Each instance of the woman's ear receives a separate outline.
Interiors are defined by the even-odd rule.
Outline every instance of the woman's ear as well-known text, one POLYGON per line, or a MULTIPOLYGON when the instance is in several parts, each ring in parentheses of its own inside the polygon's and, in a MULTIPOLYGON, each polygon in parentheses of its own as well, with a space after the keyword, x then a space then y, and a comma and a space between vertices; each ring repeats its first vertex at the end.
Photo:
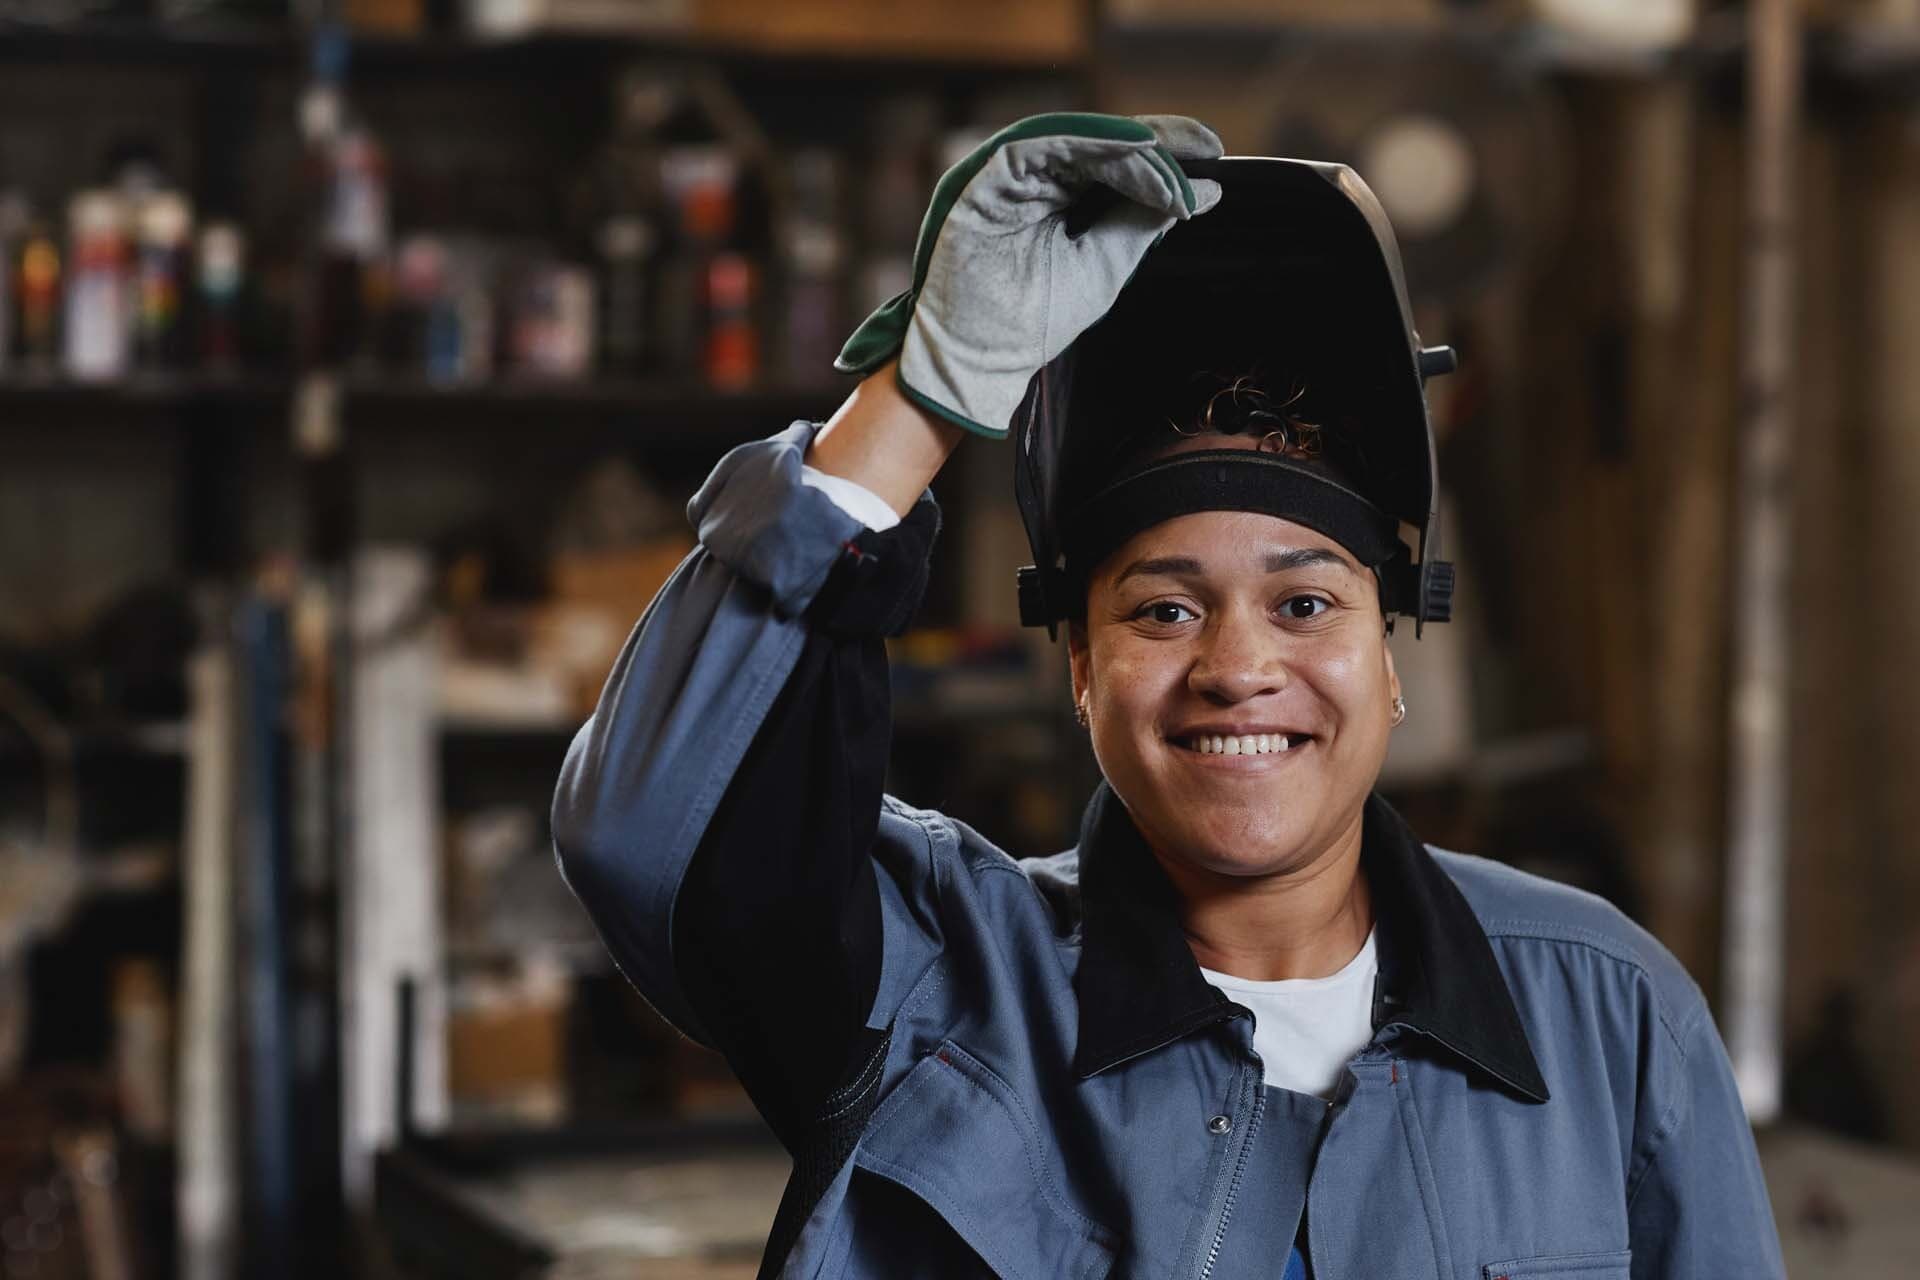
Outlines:
POLYGON ((1066 631, 1073 704, 1078 708, 1089 694, 1090 674, 1090 653, 1085 622, 1075 620, 1067 622, 1066 631))
POLYGON ((1393 654, 1390 645, 1383 643, 1383 654, 1389 694, 1389 700, 1401 697, 1403 692, 1400 680, 1395 669, 1393 654))

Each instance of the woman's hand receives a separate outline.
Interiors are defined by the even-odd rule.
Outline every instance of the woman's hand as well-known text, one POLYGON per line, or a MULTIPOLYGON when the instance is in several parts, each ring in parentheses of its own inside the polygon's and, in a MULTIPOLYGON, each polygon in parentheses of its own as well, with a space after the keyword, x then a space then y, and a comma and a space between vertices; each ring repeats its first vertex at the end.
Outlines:
POLYGON ((907 398, 938 419, 992 438, 1003 438, 1033 375, 1108 310, 1149 249, 1173 223, 1207 211, 1221 197, 1217 182, 1187 180, 1178 160, 1218 157, 1223 147, 1211 129, 1187 117, 1057 113, 1026 118, 995 134, 939 180, 916 247, 914 285, 871 315, 848 341, 835 365, 844 372, 873 373, 898 356, 897 382, 907 398))

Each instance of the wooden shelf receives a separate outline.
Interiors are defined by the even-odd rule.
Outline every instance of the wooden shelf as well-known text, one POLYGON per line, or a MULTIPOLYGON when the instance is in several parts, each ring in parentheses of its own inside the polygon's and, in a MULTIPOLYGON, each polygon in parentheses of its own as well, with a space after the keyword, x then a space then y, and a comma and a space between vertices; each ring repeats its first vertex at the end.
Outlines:
POLYGON ((548 381, 505 379, 473 384, 442 384, 419 378, 349 378, 343 385, 343 412, 350 430, 361 426, 384 429, 440 424, 539 429, 566 424, 643 423, 649 439, 703 442, 744 429, 758 435, 772 434, 797 419, 816 419, 829 415, 852 388, 851 379, 843 386, 785 388, 773 386, 727 393, 696 385, 627 380, 548 381))
POLYGON ((0 375, 0 424, 33 425, 19 420, 18 414, 32 410, 78 413, 126 411, 149 413, 207 404, 266 406, 289 396, 290 384, 285 378, 250 374, 220 375, 140 373, 123 378, 93 381, 57 375, 36 375, 6 371, 0 375))
MULTIPOLYGON (((342 383, 344 417, 348 428, 386 431, 442 427, 499 430, 634 424, 651 440, 700 444, 747 430, 748 436, 772 434, 797 419, 817 420, 831 414, 853 385, 785 387, 774 385, 737 392, 720 392, 694 384, 623 380, 540 381, 510 378, 470 384, 442 384, 421 377, 350 377, 342 383)), ((97 383, 57 377, 0 377, 0 424, 24 431, 41 431, 54 424, 138 421, 182 417, 210 408, 257 413, 262 427, 282 428, 290 411, 292 379, 282 376, 141 375, 97 383)))
MULTIPOLYGON (((542 32, 500 38, 459 32, 430 32, 411 37, 349 32, 348 77, 432 73, 523 77, 564 74, 651 57, 700 61, 781 79, 830 79, 854 70, 866 77, 892 81, 1049 76, 1082 72, 1082 64, 1032 58, 832 50, 811 46, 797 53, 672 31, 623 33, 542 32)), ((56 25, 0 21, 0 62, 181 67, 190 69, 305 70, 313 32, 294 26, 237 23, 101 21, 56 25)))

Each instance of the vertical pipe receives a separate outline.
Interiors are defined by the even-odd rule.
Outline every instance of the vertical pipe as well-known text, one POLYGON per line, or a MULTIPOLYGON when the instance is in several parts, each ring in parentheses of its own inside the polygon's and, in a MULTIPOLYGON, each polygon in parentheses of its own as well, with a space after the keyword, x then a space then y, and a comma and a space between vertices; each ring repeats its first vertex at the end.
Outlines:
POLYGON ((235 903, 233 825, 236 719, 230 646, 220 643, 205 645, 191 657, 188 670, 190 697, 183 875, 184 927, 176 1130, 179 1136, 176 1205, 178 1240, 175 1273, 183 1280, 228 1280, 236 1274, 239 1201, 237 1151, 238 1117, 232 1081, 238 1057, 233 1039, 238 1010, 233 970, 235 903))
POLYGON ((1788 578, 1791 529, 1791 469, 1795 141, 1801 106, 1801 34, 1795 0, 1754 0, 1749 9, 1746 262, 1742 419, 1737 434, 1730 748, 1729 832, 1724 1023, 1733 1067, 1750 1119, 1760 1124, 1775 1119, 1780 1109, 1788 734, 1788 578))

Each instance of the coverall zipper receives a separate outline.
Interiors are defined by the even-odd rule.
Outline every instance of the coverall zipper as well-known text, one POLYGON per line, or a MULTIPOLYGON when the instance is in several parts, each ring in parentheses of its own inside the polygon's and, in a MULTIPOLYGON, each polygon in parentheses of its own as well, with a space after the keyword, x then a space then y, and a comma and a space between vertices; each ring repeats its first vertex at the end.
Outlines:
MULTIPOLYGON (((1257 1054, 1252 1054, 1255 1077, 1252 1106, 1229 1182, 1219 1221, 1199 1275, 1199 1280, 1210 1280, 1233 1213, 1238 1191, 1259 1125, 1264 1106, 1264 1068, 1257 1054)), ((1250 1022, 1254 1016, 1247 1012, 1250 1022)))

